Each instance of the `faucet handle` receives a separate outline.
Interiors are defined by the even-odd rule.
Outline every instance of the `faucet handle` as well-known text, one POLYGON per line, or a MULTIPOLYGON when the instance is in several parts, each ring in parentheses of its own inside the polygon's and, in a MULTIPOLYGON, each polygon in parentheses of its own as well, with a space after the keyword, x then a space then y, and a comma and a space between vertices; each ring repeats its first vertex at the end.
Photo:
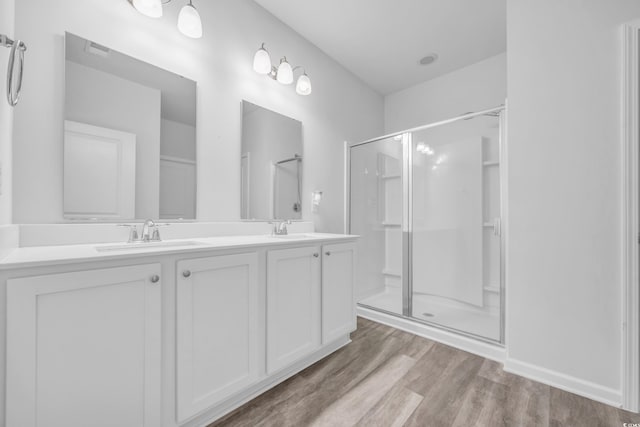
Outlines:
POLYGON ((169 223, 165 223, 161 224, 155 223, 153 227, 153 231, 151 240, 154 241, 160 241, 162 240, 160 236, 159 227, 169 226, 170 225, 169 223))
POLYGON ((118 227, 129 227, 129 234, 128 243, 131 243, 139 240, 137 229, 136 225, 126 224, 117 224, 118 227))

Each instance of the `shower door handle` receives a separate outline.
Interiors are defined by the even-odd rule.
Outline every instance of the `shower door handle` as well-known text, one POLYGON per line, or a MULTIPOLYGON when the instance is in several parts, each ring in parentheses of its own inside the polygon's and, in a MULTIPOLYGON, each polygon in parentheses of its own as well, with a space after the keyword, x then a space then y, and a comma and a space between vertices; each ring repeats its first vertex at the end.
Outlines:
POLYGON ((501 236, 501 218, 497 217, 495 219, 494 217, 493 228, 493 234, 496 236, 501 236))

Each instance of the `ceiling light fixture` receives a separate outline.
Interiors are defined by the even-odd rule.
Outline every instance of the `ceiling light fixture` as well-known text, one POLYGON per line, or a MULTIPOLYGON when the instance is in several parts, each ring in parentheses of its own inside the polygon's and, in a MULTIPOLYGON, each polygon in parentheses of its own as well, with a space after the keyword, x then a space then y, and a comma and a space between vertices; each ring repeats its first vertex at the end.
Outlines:
POLYGON ((266 75, 282 84, 287 85, 293 83, 295 70, 301 69, 302 73, 298 78, 296 84, 296 93, 303 96, 311 94, 312 90, 311 80, 302 66, 298 66, 292 67, 285 57, 282 57, 277 68, 271 64, 271 58, 265 47, 265 42, 261 46, 255 53, 253 63, 253 68, 255 72, 266 75))
MULTIPOLYGON (((189 37, 194 38, 201 38, 203 33, 202 28, 202 22, 199 13, 193 4, 191 0, 180 11, 178 19, 178 28, 180 32, 189 37)), ((139 12, 146 16, 154 18, 159 18, 163 16, 163 5, 170 3, 173 0, 127 0, 139 12)))

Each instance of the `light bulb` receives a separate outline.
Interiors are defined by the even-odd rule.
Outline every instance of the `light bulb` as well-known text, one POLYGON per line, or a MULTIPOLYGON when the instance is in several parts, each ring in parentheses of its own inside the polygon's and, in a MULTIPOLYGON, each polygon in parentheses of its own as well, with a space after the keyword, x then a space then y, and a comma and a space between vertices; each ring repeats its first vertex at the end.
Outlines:
POLYGON ((283 84, 291 84, 293 81, 293 71, 291 65, 287 62, 286 57, 283 57, 278 68, 277 73, 277 81, 283 84))
POLYGON ((268 52, 264 47, 264 42, 261 48, 257 51, 254 57, 253 67, 256 72, 260 74, 269 74, 272 68, 270 56, 268 52))
POLYGON ((131 5, 137 10, 141 13, 149 17, 156 18, 162 17, 163 13, 162 2, 161 0, 132 0, 131 5))
POLYGON ((202 24, 199 13, 190 0, 189 3, 182 8, 179 14, 178 21, 178 29, 185 35, 192 38, 202 38, 202 24))
POLYGON ((311 82, 305 71, 299 78, 298 78, 296 86, 296 92, 300 95, 306 96, 307 95, 311 94, 312 90, 311 82))

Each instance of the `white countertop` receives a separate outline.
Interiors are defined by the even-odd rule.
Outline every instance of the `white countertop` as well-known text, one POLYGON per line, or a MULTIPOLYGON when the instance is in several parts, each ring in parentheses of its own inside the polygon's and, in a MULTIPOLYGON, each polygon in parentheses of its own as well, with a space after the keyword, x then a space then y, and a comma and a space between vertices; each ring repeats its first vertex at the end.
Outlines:
POLYGON ((116 243, 83 244, 52 246, 39 246, 16 248, 9 251, 0 261, 0 270, 45 266, 83 262, 129 259, 134 256, 145 257, 153 255, 183 254, 215 250, 250 248, 255 248, 267 246, 301 246, 317 243, 336 242, 356 239, 359 236, 338 234, 313 233, 289 234, 295 238, 284 238, 267 235, 246 235, 167 240, 162 241, 174 246, 153 246, 153 242, 145 248, 145 243, 126 244, 126 242, 116 243), (122 245, 124 249, 100 251, 96 248, 114 247, 122 245), (185 246, 179 246, 180 242, 184 242, 185 246))

